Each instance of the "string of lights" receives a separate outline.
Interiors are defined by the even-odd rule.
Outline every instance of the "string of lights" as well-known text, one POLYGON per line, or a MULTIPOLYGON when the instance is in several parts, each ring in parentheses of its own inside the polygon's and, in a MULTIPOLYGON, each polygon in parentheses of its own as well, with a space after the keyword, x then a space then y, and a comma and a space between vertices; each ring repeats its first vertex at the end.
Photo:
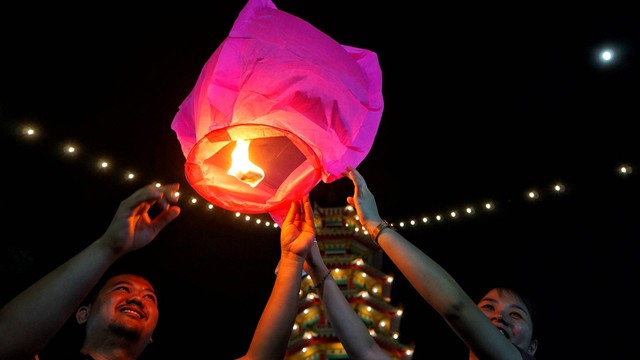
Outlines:
MULTIPOLYGON (((458 210, 450 210, 438 212, 428 215, 415 216, 405 219, 397 219, 390 224, 402 229, 442 223, 451 220, 472 217, 479 214, 491 214, 500 204, 494 200, 485 200, 487 201, 476 202, 472 205, 457 206, 458 210)), ((203 199, 198 194, 187 192, 176 194, 182 203, 192 207, 199 207, 207 211, 222 211, 239 220, 265 227, 277 229, 278 225, 266 214, 246 214, 230 211, 216 206, 203 199)), ((85 152, 85 156, 89 156, 93 161, 94 167, 104 174, 117 172, 121 178, 128 182, 143 181, 143 175, 127 169, 115 169, 109 160, 103 157, 94 157, 85 152)), ((568 188, 568 184, 560 182, 554 182, 544 190, 532 187, 523 191, 523 199, 530 202, 540 201, 545 194, 563 195, 568 188)), ((32 125, 21 124, 17 132, 24 143, 37 142, 42 136, 42 130, 32 125)), ((58 149, 66 158, 78 158, 81 151, 77 143, 66 143, 58 145, 58 149)), ((633 165, 628 163, 619 163, 614 172, 622 179, 633 175, 633 165)), ((158 186, 162 186, 162 182, 145 178, 146 183, 154 183, 158 186)), ((347 205, 347 211, 354 211, 351 207, 347 205)), ((357 232, 365 229, 356 229, 357 232)))

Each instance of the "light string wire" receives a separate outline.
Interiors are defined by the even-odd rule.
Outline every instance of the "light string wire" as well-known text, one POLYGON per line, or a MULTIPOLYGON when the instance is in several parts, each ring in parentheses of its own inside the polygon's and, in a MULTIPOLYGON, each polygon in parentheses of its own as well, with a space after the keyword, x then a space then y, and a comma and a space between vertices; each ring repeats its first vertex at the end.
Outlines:
MULTIPOLYGON (((449 222, 482 214, 491 214, 500 206, 500 202, 493 200, 488 200, 477 202, 469 202, 470 205, 457 206, 437 212, 432 212, 427 215, 418 215, 409 217, 405 219, 396 219, 389 222, 399 229, 414 228, 429 225, 449 222)), ((69 142, 57 145, 58 151, 62 153, 65 158, 79 159, 81 151, 85 157, 89 157, 95 169, 104 174, 118 173, 122 180, 129 183, 138 183, 144 180, 146 184, 155 183, 158 187, 163 183, 154 179, 143 180, 143 175, 130 170, 122 169, 115 169, 107 158, 92 156, 75 142, 69 142)), ((208 211, 219 210, 230 214, 237 219, 260 226, 271 228, 278 228, 277 223, 273 222, 268 214, 244 214, 240 212, 235 212, 215 206, 198 195, 187 190, 180 189, 179 202, 192 207, 201 207, 208 211)), ((556 197, 564 194, 569 186, 559 180, 545 187, 537 187, 533 186, 523 191, 523 198, 527 201, 533 203, 550 198, 548 195, 552 194, 556 197)), ((43 136, 43 131, 32 125, 18 125, 14 132, 25 143, 38 142, 43 136)), ((624 179, 633 175, 634 164, 620 162, 614 170, 619 178, 624 179)), ((344 209, 348 212, 355 211, 347 204, 344 209)), ((362 228, 355 231, 365 231, 362 228)))

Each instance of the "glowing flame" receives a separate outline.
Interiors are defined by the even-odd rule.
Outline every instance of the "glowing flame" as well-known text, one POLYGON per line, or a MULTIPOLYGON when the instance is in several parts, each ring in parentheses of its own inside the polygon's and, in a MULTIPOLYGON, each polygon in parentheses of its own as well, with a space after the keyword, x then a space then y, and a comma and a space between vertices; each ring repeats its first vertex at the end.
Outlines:
POLYGON ((232 159, 232 163, 227 173, 228 174, 249 185, 252 187, 256 187, 264 178, 264 171, 249 160, 249 148, 250 140, 237 140, 235 148, 231 155, 232 159))

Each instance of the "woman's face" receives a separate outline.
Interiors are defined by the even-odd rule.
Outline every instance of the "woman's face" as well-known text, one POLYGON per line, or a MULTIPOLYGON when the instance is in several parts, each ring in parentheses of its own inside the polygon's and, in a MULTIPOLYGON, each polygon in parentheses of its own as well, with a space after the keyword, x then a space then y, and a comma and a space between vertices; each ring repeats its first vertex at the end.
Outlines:
POLYGON ((532 342, 533 332, 533 325, 532 318, 524 302, 517 295, 510 291, 506 290, 491 289, 478 303, 477 306, 504 335, 509 340, 517 346, 533 355, 537 346, 535 341, 532 342))

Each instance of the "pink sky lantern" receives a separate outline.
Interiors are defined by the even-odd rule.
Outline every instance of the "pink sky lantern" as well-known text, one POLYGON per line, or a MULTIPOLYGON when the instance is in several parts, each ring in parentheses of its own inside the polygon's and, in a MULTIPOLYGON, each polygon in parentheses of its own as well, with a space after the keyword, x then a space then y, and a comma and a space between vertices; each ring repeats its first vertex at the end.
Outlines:
POLYGON ((270 0, 249 0, 237 18, 228 36, 208 60, 202 70, 194 88, 180 106, 171 126, 176 133, 186 159, 185 172, 187 180, 198 194, 213 204, 225 209, 249 214, 268 213, 280 225, 291 202, 309 193, 320 180, 329 183, 342 177, 347 166, 357 167, 369 152, 374 140, 383 111, 382 78, 377 56, 374 52, 340 44, 305 21, 280 10, 270 0))

